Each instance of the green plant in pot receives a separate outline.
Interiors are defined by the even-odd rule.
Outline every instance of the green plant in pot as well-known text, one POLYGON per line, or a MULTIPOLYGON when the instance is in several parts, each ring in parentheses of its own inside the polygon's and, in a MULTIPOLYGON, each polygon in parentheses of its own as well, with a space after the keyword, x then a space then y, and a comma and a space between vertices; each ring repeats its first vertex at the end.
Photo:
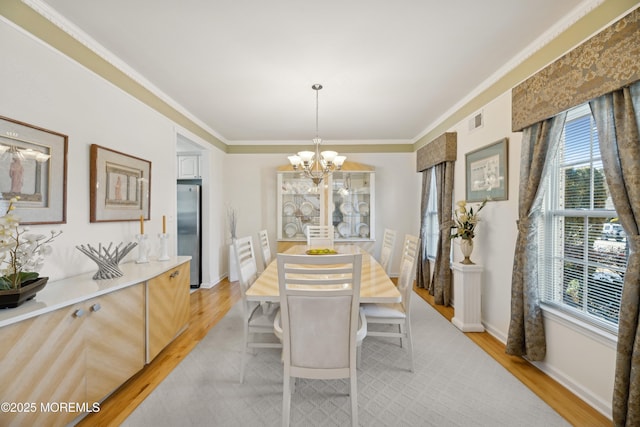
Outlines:
POLYGON ((12 198, 5 213, 0 219, 0 308, 15 307, 32 298, 47 282, 48 278, 39 276, 38 272, 44 264, 45 257, 52 253, 51 242, 63 232, 61 231, 51 231, 50 236, 30 233, 28 228, 19 225, 19 217, 12 214, 18 198, 12 198))

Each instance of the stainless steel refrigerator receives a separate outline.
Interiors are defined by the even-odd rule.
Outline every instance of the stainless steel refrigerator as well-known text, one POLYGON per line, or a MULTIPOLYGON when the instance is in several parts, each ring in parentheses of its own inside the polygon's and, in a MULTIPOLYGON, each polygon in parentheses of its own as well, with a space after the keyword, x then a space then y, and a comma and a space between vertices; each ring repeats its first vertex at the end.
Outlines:
POLYGON ((177 233, 178 255, 191 256, 190 272, 191 288, 196 288, 200 287, 202 278, 201 269, 201 253, 202 247, 201 224, 201 180, 178 180, 177 185, 177 233))

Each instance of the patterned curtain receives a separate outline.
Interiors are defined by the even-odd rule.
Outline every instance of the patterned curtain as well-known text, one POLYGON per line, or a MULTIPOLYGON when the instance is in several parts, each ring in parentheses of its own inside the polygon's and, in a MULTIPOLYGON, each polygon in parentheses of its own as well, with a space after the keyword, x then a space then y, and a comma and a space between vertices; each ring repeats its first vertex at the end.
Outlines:
POLYGON ((450 252, 451 245, 450 234, 452 212, 452 200, 454 177, 454 162, 447 161, 435 165, 436 188, 437 194, 437 204, 439 227, 439 236, 435 261, 434 274, 429 286, 429 293, 434 296, 434 300, 435 304, 449 306, 451 299, 451 285, 450 252))
POLYGON ((566 116, 566 112, 535 124, 523 130, 519 185, 518 216, 517 226, 518 230, 512 275, 511 304, 511 315, 506 348, 508 354, 520 356, 526 355, 530 360, 538 361, 544 359, 546 352, 546 346, 542 314, 539 303, 539 295, 537 283, 537 230, 535 225, 540 213, 542 198, 539 189, 551 159, 556 151, 563 129, 566 116))
POLYGON ((429 169, 422 171, 422 192, 420 214, 421 214, 420 237, 419 261, 417 267, 417 286, 420 288, 428 288, 431 275, 430 268, 430 263, 427 256, 427 231, 426 214, 429 197, 431 182, 432 169, 430 167, 429 169))
POLYGON ((619 221, 626 233, 630 250, 628 264, 625 276, 620 312, 613 400, 613 421, 616 426, 636 426, 640 424, 640 257, 640 81, 630 86, 602 96, 590 102, 591 107, 597 126, 604 171, 614 205, 618 214, 619 221))

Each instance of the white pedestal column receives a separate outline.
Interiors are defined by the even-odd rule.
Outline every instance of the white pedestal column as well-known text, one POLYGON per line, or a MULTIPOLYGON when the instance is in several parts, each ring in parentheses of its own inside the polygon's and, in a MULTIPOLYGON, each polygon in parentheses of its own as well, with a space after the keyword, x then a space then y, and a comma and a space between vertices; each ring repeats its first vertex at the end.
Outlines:
POLYGON ((454 292, 454 316, 451 322, 463 332, 482 332, 485 330, 481 322, 481 297, 482 285, 481 274, 483 270, 482 266, 478 265, 467 265, 457 262, 452 264, 451 268, 453 272, 454 292))
POLYGON ((229 268, 228 279, 231 283, 238 280, 237 273, 237 266, 235 250, 235 246, 232 244, 230 245, 229 246, 229 268))

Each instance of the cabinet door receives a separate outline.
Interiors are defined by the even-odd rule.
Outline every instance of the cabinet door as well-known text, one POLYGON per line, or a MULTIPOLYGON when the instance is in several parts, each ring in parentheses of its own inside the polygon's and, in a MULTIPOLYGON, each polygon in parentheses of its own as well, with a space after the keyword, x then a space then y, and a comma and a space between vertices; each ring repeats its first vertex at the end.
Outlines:
POLYGON ((147 310, 147 363, 154 359, 157 355, 187 324, 190 316, 190 282, 189 278, 190 264, 187 262, 152 279, 147 282, 147 299, 148 305, 147 310))
POLYGON ((145 360, 144 291, 144 283, 128 287, 81 303, 87 313, 83 326, 86 345, 86 355, 87 401, 92 402, 101 400, 141 369, 144 365, 145 360))
POLYGON ((0 425, 6 426, 45 425, 57 425, 64 426, 78 414, 71 412, 41 411, 41 405, 56 404, 60 402, 85 402, 85 360, 83 335, 80 329, 86 316, 77 317, 73 315, 80 307, 76 305, 32 318, 0 329, 0 401, 18 404, 33 403, 38 406, 36 412, 0 412, 0 425))
POLYGON ((362 241, 375 239, 375 189, 374 184, 375 174, 370 171, 361 171, 354 170, 348 171, 333 172, 331 179, 331 222, 334 226, 336 231, 336 241, 362 241))
POLYGON ((295 241, 306 241, 306 226, 311 225, 326 225, 325 211, 326 195, 323 185, 315 188, 308 178, 300 177, 298 173, 284 172, 278 174, 277 181, 278 188, 277 195, 277 236, 278 240, 295 241))
POLYGON ((200 178, 200 156, 196 155, 182 155, 178 157, 178 179, 195 179, 200 178))

